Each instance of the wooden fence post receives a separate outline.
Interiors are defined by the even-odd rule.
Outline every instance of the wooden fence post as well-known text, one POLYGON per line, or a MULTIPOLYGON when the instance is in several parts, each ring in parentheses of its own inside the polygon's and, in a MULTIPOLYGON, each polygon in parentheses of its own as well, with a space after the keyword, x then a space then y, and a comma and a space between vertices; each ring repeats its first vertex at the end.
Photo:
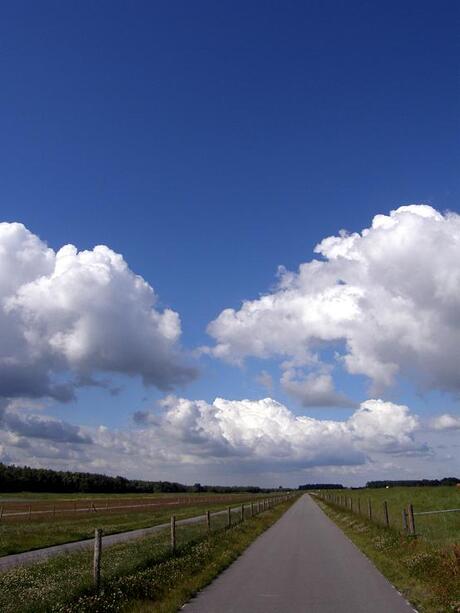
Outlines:
POLYGON ((412 504, 409 504, 408 507, 409 528, 409 532, 412 536, 416 536, 416 530, 413 506, 412 504))
POLYGON ((230 505, 227 509, 227 527, 230 528, 231 526, 231 509, 230 505))
POLYGON ((241 507, 241 521, 243 522, 245 518, 244 515, 244 504, 242 504, 241 507))
POLYGON ((171 525, 170 523, 171 531, 171 550, 173 554, 176 550, 176 516, 172 514, 171 519, 171 525))
POLYGON ((211 519, 210 512, 208 509, 206 512, 206 519, 207 529, 209 533, 211 530, 211 519))
POLYGON ((358 497, 357 501, 357 505, 358 509, 357 510, 358 514, 361 515, 361 507, 360 498, 358 497))
POLYGON ((1 506, 0 509, 0 521, 2 520, 3 514, 3 506, 1 506))
POLYGON ((102 545, 102 530, 97 528, 95 530, 94 547, 93 570, 93 575, 94 585, 97 592, 100 586, 101 565, 102 545))
POLYGON ((372 504, 371 499, 368 499, 368 517, 371 522, 372 520, 372 504))
POLYGON ((353 500, 351 496, 350 499, 350 510, 353 514, 353 500))
POLYGON ((384 522, 386 527, 389 528, 390 526, 389 520, 388 509, 387 501, 384 501, 383 504, 384 522))
POLYGON ((408 522, 407 513, 406 509, 403 509, 402 512, 402 525, 403 531, 406 535, 408 532, 408 522))

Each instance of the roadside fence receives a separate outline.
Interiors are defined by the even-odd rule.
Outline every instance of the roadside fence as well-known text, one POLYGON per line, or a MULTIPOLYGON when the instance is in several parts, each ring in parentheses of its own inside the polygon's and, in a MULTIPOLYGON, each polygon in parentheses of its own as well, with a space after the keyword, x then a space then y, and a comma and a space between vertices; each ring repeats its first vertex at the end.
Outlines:
MULTIPOLYGON (((196 506, 205 506, 211 504, 218 504, 235 501, 235 494, 216 494, 212 496, 200 495, 188 496, 180 495, 145 498, 101 498, 52 501, 43 500, 26 502, 18 501, 0 501, 0 521, 28 521, 48 519, 51 521, 74 515, 78 517, 85 514, 139 512, 154 510, 164 510, 171 507, 196 506)), ((238 494, 239 502, 250 500, 251 494, 238 494)))
MULTIPOLYGON (((203 515, 182 519, 177 519, 175 514, 171 515, 169 523, 155 526, 155 530, 158 534, 159 540, 166 541, 166 535, 169 530, 169 554, 174 555, 183 546, 192 542, 197 542, 213 533, 234 527, 297 496, 297 492, 289 492, 282 495, 277 495, 240 504, 235 507, 229 506, 223 510, 211 512, 207 509, 203 515)), ((101 585, 102 565, 104 547, 103 532, 101 528, 96 528, 94 534, 94 540, 92 566, 93 585, 97 591, 101 585)))
POLYGON ((460 529, 460 508, 443 509, 416 511, 412 502, 398 509, 393 502, 391 508, 387 500, 379 501, 366 496, 351 496, 346 493, 340 492, 319 491, 314 494, 327 503, 363 517, 376 524, 389 528, 395 529, 402 533, 413 537, 422 536, 426 537, 433 541, 442 540, 445 535, 451 534, 454 529, 460 529))

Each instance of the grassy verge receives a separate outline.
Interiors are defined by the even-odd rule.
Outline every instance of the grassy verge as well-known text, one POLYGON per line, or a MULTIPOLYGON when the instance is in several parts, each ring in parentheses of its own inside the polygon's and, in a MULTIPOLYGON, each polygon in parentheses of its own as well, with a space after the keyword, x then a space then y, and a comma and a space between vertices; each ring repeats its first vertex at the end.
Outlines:
POLYGON ((229 504, 235 505, 241 500, 247 500, 247 495, 243 499, 236 497, 230 502, 215 504, 207 502, 200 503, 199 499, 192 505, 168 507, 151 510, 120 512, 89 514, 82 517, 65 517, 54 520, 40 519, 29 522, 0 522, 0 556, 8 555, 50 546, 89 538, 93 536, 95 526, 103 529, 105 534, 112 534, 136 529, 149 527, 168 522, 172 513, 179 519, 196 516, 202 514, 207 510, 214 511, 226 508, 229 504))
POLYGON ((247 545, 280 516, 290 503, 283 503, 229 529, 225 528, 226 516, 219 516, 212 519, 213 531, 208 536, 205 524, 177 527, 178 551, 173 557, 169 550, 169 531, 165 530, 151 537, 104 549, 102 561, 102 588, 99 594, 94 593, 91 577, 91 551, 60 556, 33 566, 15 569, 0 575, 0 612, 5 613, 96 613, 108 611, 172 611, 235 559, 247 545))
MULTIPOLYGON (((368 504, 371 500, 373 518, 378 523, 384 524, 383 502, 387 502, 390 526, 399 531, 402 527, 402 510, 412 503, 415 512, 421 512, 456 508, 460 508, 460 488, 452 487, 393 487, 389 488, 369 488, 349 490, 332 490, 330 494, 353 499, 353 507, 356 512, 359 503, 364 516, 367 512, 368 504)), ((437 545, 447 545, 453 542, 460 542, 460 512, 415 516, 417 533, 430 542, 437 545)))
POLYGON ((460 544, 452 542, 448 545, 439 546, 420 538, 415 539, 411 537, 401 535, 397 530, 384 528, 334 505, 328 504, 315 497, 316 501, 325 512, 366 555, 373 561, 376 566, 389 580, 413 605, 420 613, 460 613, 460 544))

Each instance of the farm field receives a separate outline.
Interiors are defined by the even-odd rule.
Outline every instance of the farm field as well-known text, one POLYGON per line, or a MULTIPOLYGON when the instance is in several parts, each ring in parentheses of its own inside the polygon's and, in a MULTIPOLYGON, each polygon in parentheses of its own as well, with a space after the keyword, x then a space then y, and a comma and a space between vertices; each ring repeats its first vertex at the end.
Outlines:
POLYGON ((226 515, 211 516, 211 528, 209 532, 205 521, 191 525, 178 525, 176 532, 176 552, 171 554, 169 529, 165 529, 145 538, 104 548, 101 563, 101 590, 97 594, 94 588, 92 574, 92 549, 65 554, 25 567, 18 567, 0 574, 0 612, 5 613, 93 613, 97 611, 139 611, 138 605, 142 602, 142 610, 151 610, 152 603, 161 604, 163 611, 176 611, 194 592, 202 587, 231 562, 264 530, 280 517, 296 498, 294 497, 255 515, 251 514, 250 505, 246 504, 246 516, 243 522, 236 506, 232 515, 232 526, 228 528, 226 515))
POLYGON ((402 530, 402 511, 411 503, 414 509, 416 530, 417 534, 424 539, 436 545, 446 545, 455 542, 460 543, 460 512, 440 513, 429 515, 417 515, 418 512, 437 511, 451 509, 460 509, 460 488, 452 487, 393 487, 388 489, 382 488, 370 489, 366 488, 354 490, 330 490, 337 495, 352 498, 354 511, 356 512, 359 504, 363 517, 368 515, 368 501, 371 501, 373 519, 377 522, 383 524, 384 520, 383 502, 387 501, 390 526, 398 530, 402 530))
POLYGON ((197 493, 187 494, 117 495, 85 495, 51 494, 38 496, 26 495, 21 496, 3 495, 0 504, 3 508, 3 516, 0 522, 0 556, 11 554, 92 537, 96 526, 103 529, 105 534, 109 534, 153 526, 169 521, 171 514, 175 514, 178 519, 195 516, 208 510, 213 511, 243 502, 269 496, 265 494, 250 495, 250 493, 228 494, 197 493))

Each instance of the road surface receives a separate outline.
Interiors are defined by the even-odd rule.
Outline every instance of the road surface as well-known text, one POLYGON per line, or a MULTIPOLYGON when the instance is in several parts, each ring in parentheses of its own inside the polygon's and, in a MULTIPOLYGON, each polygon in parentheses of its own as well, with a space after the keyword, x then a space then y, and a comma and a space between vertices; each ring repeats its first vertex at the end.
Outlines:
POLYGON ((183 608, 184 613, 413 613, 414 610, 332 521, 328 518, 308 495, 304 495, 282 516, 280 520, 264 533, 244 552, 242 556, 183 608))

